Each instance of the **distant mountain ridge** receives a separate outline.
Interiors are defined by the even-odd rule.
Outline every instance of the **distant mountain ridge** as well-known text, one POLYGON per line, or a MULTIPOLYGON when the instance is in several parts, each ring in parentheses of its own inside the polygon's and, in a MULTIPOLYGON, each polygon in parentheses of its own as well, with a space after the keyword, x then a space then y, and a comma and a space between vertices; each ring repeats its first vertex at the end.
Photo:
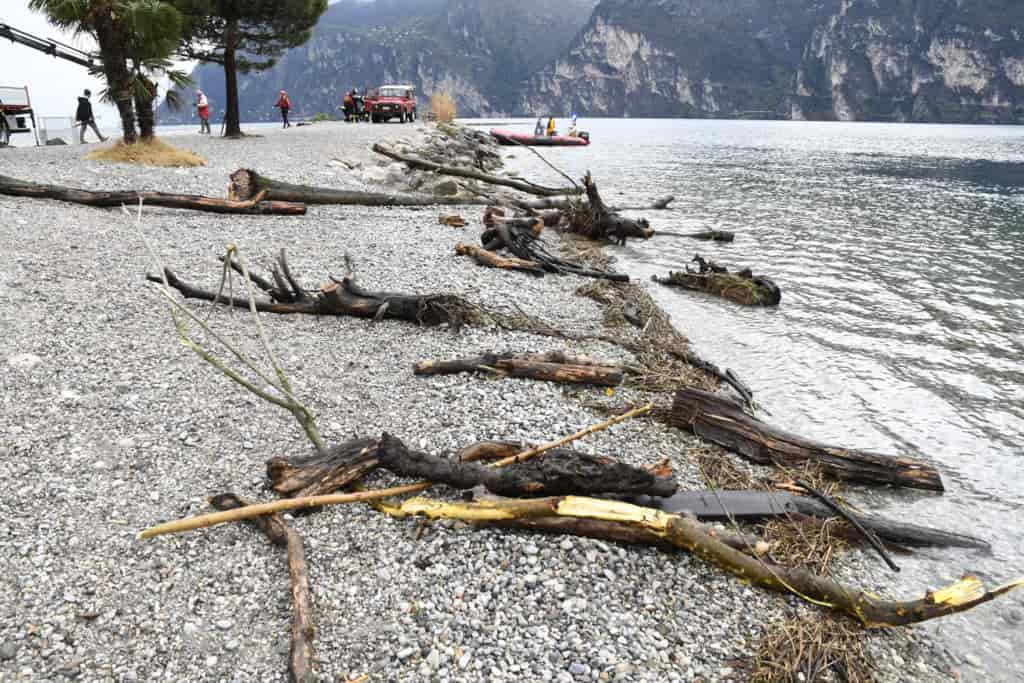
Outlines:
MULTIPOLYGON (((242 116, 249 121, 273 118, 270 106, 279 87, 288 89, 299 113, 334 112, 345 89, 394 82, 411 82, 423 99, 440 90, 453 94, 461 116, 567 114, 573 110, 583 116, 690 117, 760 117, 855 120, 1024 123, 1024 0, 614 0, 570 0, 563 2, 472 0, 344 0, 328 8, 308 44, 287 53, 273 70, 240 78, 242 116)), ((215 100, 224 82, 219 70, 204 65, 193 76, 215 100)))

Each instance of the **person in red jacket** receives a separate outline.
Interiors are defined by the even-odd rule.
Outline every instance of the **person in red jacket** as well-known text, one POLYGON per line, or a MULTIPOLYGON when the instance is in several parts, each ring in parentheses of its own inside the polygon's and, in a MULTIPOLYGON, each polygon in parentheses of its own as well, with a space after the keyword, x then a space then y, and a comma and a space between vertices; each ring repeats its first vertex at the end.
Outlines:
POLYGON ((283 128, 291 127, 288 118, 291 107, 291 104, 286 91, 282 89, 279 93, 279 97, 274 106, 280 108, 283 122, 283 128))

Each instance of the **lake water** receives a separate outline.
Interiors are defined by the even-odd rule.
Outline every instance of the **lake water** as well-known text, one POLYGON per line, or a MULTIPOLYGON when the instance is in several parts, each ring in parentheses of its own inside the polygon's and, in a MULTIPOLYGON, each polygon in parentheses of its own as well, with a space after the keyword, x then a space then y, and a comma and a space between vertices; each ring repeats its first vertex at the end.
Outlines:
MULTIPOLYGON (((671 193, 678 198, 670 211, 647 214, 655 228, 683 232, 712 228, 736 231, 732 245, 663 237, 617 249, 618 267, 640 279, 682 268, 697 253, 731 267, 746 266, 775 280, 784 293, 778 309, 757 309, 647 283, 702 356, 737 372, 771 415, 765 419, 799 433, 838 444, 929 458, 940 468, 947 490, 943 496, 902 491, 856 491, 858 499, 893 517, 980 535, 994 544, 992 557, 964 551, 928 551, 897 560, 904 572, 891 578, 905 596, 925 586, 940 587, 968 571, 996 584, 1024 575, 1024 128, 967 126, 680 120, 587 120, 579 127, 591 133, 593 144, 585 149, 556 149, 543 154, 577 177, 590 168, 608 201, 633 203, 671 193)), ((929 625, 955 652, 977 656, 994 680, 1024 680, 1024 598, 1016 596, 929 625)), ((965 678, 981 678, 979 670, 965 666, 965 678)), ((525 149, 514 154, 533 166, 525 149)))

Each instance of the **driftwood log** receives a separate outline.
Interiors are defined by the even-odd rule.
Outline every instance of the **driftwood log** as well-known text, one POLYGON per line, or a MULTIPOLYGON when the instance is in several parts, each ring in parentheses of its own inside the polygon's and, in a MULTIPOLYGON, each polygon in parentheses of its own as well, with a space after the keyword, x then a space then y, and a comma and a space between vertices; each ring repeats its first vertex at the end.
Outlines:
POLYGON ((599 193, 596 183, 588 172, 583 181, 588 201, 571 207, 567 211, 568 222, 567 230, 596 240, 609 240, 624 244, 627 238, 641 238, 646 239, 656 234, 646 219, 632 219, 624 216, 606 206, 599 193))
MULTIPOLYGON (((312 643, 315 633, 313 618, 308 566, 306 561, 302 538, 277 514, 251 518, 246 522, 263 532, 272 544, 286 549, 290 576, 293 608, 294 612, 291 633, 291 642, 289 662, 290 681, 294 683, 314 683, 317 679, 312 669, 313 656, 312 643)), ((230 510, 244 507, 248 504, 233 493, 225 493, 211 498, 210 505, 219 510, 230 510)))
MULTIPOLYGON (((554 210, 562 212, 570 210, 578 200, 561 197, 548 197, 530 200, 518 200, 511 203, 518 208, 537 211, 554 210)), ((658 199, 647 205, 631 206, 612 206, 607 209, 613 212, 619 212, 627 210, 666 210, 675 199, 675 195, 669 195, 658 199)))
MULTIPOLYGON (((464 490, 480 486, 497 495, 532 497, 542 495, 560 495, 570 493, 670 496, 678 489, 669 471, 663 468, 637 468, 604 456, 596 456, 565 448, 555 448, 536 458, 499 468, 484 466, 458 458, 450 459, 410 450, 398 439, 385 433, 378 439, 357 439, 335 446, 324 453, 295 459, 275 458, 267 461, 267 472, 272 490, 285 496, 299 498, 330 493, 352 483, 378 466, 399 475, 422 479, 464 490)), ((491 449, 489 454, 502 453, 505 457, 526 451, 528 447, 518 443, 518 450, 491 449)))
POLYGON ((0 194, 12 196, 58 200, 66 202, 104 208, 114 208, 124 206, 137 206, 141 199, 146 205, 227 214, 272 215, 303 215, 307 212, 304 204, 287 201, 268 201, 265 194, 255 193, 243 200, 221 199, 199 195, 187 195, 148 191, 93 191, 54 185, 37 184, 0 175, 0 194))
POLYGON ((675 548, 689 552, 736 575, 754 585, 799 597, 815 604, 850 616, 868 628, 902 626, 925 621, 968 610, 1002 596, 1024 585, 1024 578, 989 590, 974 576, 965 576, 953 585, 940 590, 928 591, 922 598, 905 601, 886 600, 866 591, 802 570, 769 563, 730 547, 705 531, 704 526, 687 517, 615 501, 567 496, 531 500, 487 501, 479 503, 449 503, 419 498, 408 500, 399 507, 401 513, 478 522, 559 517, 601 520, 627 524, 652 531, 675 548))
POLYGON ((722 242, 729 243, 734 241, 735 237, 735 233, 731 231, 717 230, 708 230, 689 233, 679 233, 662 231, 658 230, 655 236, 664 236, 696 239, 701 240, 722 242))
MULTIPOLYGON (((715 490, 711 491, 683 491, 666 498, 640 497, 632 500, 637 504, 657 508, 670 513, 691 513, 698 519, 708 521, 750 521, 794 515, 812 516, 821 519, 830 519, 838 516, 834 510, 812 498, 787 492, 715 490)), ((990 550, 989 544, 983 540, 973 536, 926 527, 880 516, 848 510, 845 512, 888 544, 904 547, 958 547, 990 550)))
POLYGON ((515 257, 504 257, 492 251, 459 242, 455 247, 455 252, 459 255, 468 256, 481 265, 489 267, 522 271, 537 276, 543 276, 546 271, 539 263, 515 257))
POLYGON ((557 352, 546 354, 518 353, 491 353, 469 358, 446 360, 423 360, 415 363, 413 369, 414 375, 435 375, 468 372, 486 372, 501 376, 507 376, 562 383, 583 384, 612 387, 621 385, 626 371, 623 367, 597 363, 587 359, 576 359, 557 352))
POLYGON ((475 180, 492 185, 508 187, 524 193, 539 196, 559 196, 579 194, 580 190, 574 187, 552 188, 544 187, 527 181, 492 175, 475 169, 443 165, 423 158, 397 152, 379 143, 375 143, 372 147, 373 151, 394 160, 402 162, 413 168, 451 176, 475 180))
POLYGON ((842 479, 877 485, 889 485, 940 491, 944 488, 939 474, 933 465, 920 459, 890 456, 867 451, 828 446, 769 425, 744 413, 738 405, 711 393, 684 386, 677 389, 670 418, 674 425, 734 452, 756 463, 798 466, 808 462, 816 463, 829 475, 842 479))
POLYGON ((310 186, 288 183, 270 178, 250 169, 238 169, 230 175, 229 188, 229 197, 238 200, 246 200, 265 192, 266 198, 289 202, 324 205, 399 206, 472 205, 485 205, 488 201, 474 197, 431 196, 402 193, 379 193, 310 186))
POLYGON ((461 490, 482 486, 492 493, 502 496, 525 497, 566 494, 576 492, 584 495, 607 494, 640 494, 663 496, 676 492, 677 484, 669 477, 659 476, 650 470, 631 466, 604 456, 596 456, 569 449, 553 449, 534 459, 500 468, 488 467, 408 450, 400 440, 385 434, 381 438, 377 456, 382 467, 400 475, 442 483, 461 490))
POLYGON ((747 268, 733 273, 712 261, 705 260, 698 254, 692 259, 700 265, 696 272, 687 269, 683 271, 670 271, 667 278, 652 276, 652 280, 661 284, 702 292, 727 299, 739 304, 755 306, 777 306, 781 300, 781 292, 777 285, 769 278, 756 276, 747 268))
MULTIPOLYGON (((472 322, 478 309, 458 296, 442 294, 428 295, 411 295, 383 292, 373 292, 360 288, 350 276, 339 280, 333 278, 314 293, 304 290, 292 275, 283 250, 272 273, 276 284, 250 273, 250 280, 271 299, 255 299, 255 306, 258 311, 282 314, 305 314, 331 316, 349 316, 378 319, 384 318, 404 320, 427 326, 445 323, 457 326, 472 322)), ((249 299, 224 295, 196 287, 182 280, 171 269, 166 269, 164 274, 169 285, 180 292, 185 298, 193 298, 244 309, 249 309, 249 299)), ((147 280, 160 283, 162 278, 156 275, 147 275, 147 280)), ((236 263, 232 263, 233 268, 240 270, 236 263)))

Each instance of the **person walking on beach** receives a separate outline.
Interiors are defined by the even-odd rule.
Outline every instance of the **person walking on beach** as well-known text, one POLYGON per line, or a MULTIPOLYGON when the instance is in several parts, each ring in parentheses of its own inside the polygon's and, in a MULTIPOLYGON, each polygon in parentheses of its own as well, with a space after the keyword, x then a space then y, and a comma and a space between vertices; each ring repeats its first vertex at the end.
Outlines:
POLYGON ((108 139, 103 136, 99 130, 95 121, 90 99, 91 93, 90 89, 85 89, 83 95, 78 98, 78 105, 75 118, 76 124, 81 125, 80 138, 80 144, 85 144, 85 137, 86 127, 90 126, 102 143, 108 139))
POLYGON ((274 106, 280 108, 283 122, 283 128, 287 128, 291 126, 288 118, 291 107, 290 100, 285 90, 281 89, 279 93, 279 97, 274 106))
POLYGON ((200 134, 211 134, 209 122, 209 104, 208 99, 201 89, 196 91, 196 106, 201 125, 200 134))
POLYGON ((547 136, 554 136, 556 132, 554 117, 550 117, 547 126, 546 132, 547 136))

